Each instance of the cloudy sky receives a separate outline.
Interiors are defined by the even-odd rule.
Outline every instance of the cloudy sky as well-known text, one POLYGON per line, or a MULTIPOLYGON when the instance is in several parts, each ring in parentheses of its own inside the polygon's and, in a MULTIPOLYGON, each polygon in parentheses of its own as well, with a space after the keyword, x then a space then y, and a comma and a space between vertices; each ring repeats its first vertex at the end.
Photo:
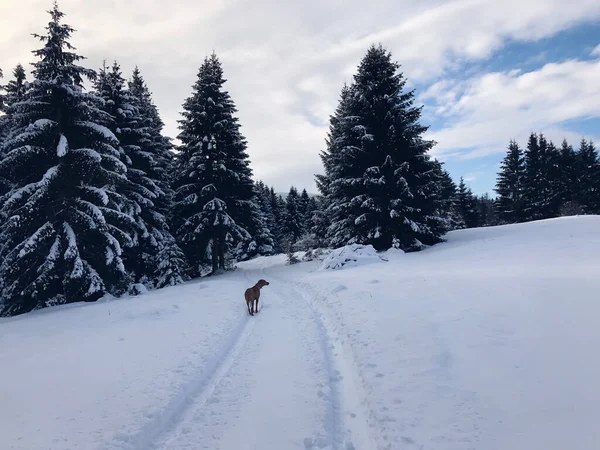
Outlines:
MULTIPOLYGON (((256 177, 284 192, 293 184, 315 192, 313 175, 321 171, 318 153, 324 146, 328 117, 334 110, 342 84, 350 79, 370 43, 381 43, 391 51, 424 107, 422 123, 431 126, 427 136, 439 142, 432 152, 441 159, 454 177, 464 176, 476 193, 492 192, 498 165, 512 137, 524 145, 529 132, 542 132, 559 144, 564 136, 576 145, 582 137, 594 138, 600 145, 600 0, 418 0, 307 0, 296 2, 269 0, 60 0, 60 7, 67 15, 64 21, 77 29, 72 42, 87 59, 86 66, 99 68, 103 59, 118 61, 127 76, 137 63, 149 84, 166 124, 166 133, 175 138, 181 105, 190 92, 203 57, 215 50, 223 63, 228 89, 237 105, 256 177)), ((0 64, 6 75, 17 62, 32 63, 31 50, 40 45, 29 33, 41 33, 47 21, 51 0, 21 0, 17 2, 3 2, 0 12, 0 64)))

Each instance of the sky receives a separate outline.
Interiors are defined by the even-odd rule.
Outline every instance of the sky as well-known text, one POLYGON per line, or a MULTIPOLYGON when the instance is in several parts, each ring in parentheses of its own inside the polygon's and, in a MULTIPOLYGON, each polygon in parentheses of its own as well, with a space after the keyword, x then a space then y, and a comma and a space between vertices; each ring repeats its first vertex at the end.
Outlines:
MULTIPOLYGON (((191 93, 201 63, 213 50, 222 62, 228 89, 236 106, 255 176, 284 193, 292 185, 316 194, 314 174, 323 172, 318 152, 324 149, 329 117, 334 112, 343 83, 349 82, 370 44, 381 44, 393 54, 423 110, 421 123, 429 127, 426 137, 437 142, 431 153, 443 162, 456 181, 462 176, 475 193, 493 195, 496 174, 510 140, 515 138, 523 147, 530 132, 540 132, 559 145, 565 137, 576 147, 583 137, 600 142, 600 1, 596 0, 420 0, 304 0, 300 2, 260 0, 61 0, 58 5, 66 15, 64 21, 76 29, 71 42, 86 59, 82 64, 95 69, 117 60, 127 78, 137 64, 150 87, 165 124, 165 133, 176 139, 182 103, 191 93)), ((30 33, 43 33, 49 18, 50 0, 24 0, 3 3, 0 9, 0 65, 7 79, 18 61, 27 66, 36 59, 30 52, 41 45, 30 33)))

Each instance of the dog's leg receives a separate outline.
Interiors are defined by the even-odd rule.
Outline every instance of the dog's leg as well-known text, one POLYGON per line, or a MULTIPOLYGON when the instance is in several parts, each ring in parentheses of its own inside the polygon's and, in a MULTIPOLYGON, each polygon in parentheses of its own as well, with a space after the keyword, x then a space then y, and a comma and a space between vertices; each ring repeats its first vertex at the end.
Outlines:
POLYGON ((252 308, 252 301, 246 301, 249 315, 253 315, 252 308))

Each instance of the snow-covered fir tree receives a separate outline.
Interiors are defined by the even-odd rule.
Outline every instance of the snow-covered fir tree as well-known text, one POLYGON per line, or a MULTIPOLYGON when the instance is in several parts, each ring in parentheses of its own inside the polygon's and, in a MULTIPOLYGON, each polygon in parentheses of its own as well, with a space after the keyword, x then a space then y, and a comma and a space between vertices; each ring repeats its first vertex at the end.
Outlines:
POLYGON ((484 195, 476 197, 476 207, 478 219, 478 226, 483 227, 490 226, 494 226, 499 224, 498 219, 495 208, 495 204, 494 199, 490 197, 488 193, 485 193, 484 195))
POLYGON ((335 132, 330 131, 324 167, 329 201, 328 210, 333 221, 327 233, 334 247, 354 243, 372 244, 376 249, 386 249, 394 246, 410 252, 439 242, 446 229, 446 222, 441 215, 438 181, 440 174, 435 171, 433 162, 428 154, 434 143, 421 137, 428 128, 419 124, 421 108, 414 106, 414 91, 404 91, 406 81, 397 63, 392 61, 391 54, 381 46, 371 46, 361 62, 353 84, 343 92, 335 119, 331 124, 335 132))
POLYGON ((122 260, 122 246, 132 243, 129 236, 117 223, 131 224, 134 220, 117 209, 123 200, 116 187, 126 181, 126 167, 121 163, 117 137, 101 124, 106 118, 100 108, 102 100, 84 92, 82 85, 85 78, 93 79, 96 73, 77 64, 82 58, 68 42, 74 28, 60 22, 64 16, 56 4, 50 12, 51 19, 44 35, 36 35, 45 45, 32 53, 40 58, 34 64, 34 79, 23 98, 9 107, 12 123, 10 132, 3 144, 4 157, 0 163, 0 170, 13 184, 11 191, 1 198, 1 212, 7 219, 0 228, 0 286, 1 292, 0 315, 13 315, 50 305, 79 301, 95 301, 107 292, 118 295, 126 291, 130 281, 122 260))
POLYGON ((582 209, 585 214, 600 214, 600 164, 597 151, 593 142, 582 139, 578 150, 576 154, 577 161, 578 177, 577 197, 582 209))
POLYGON ((161 216, 162 231, 157 241, 159 246, 158 253, 155 257, 157 262, 154 277, 155 286, 159 288, 179 284, 187 278, 184 272, 187 265, 184 254, 172 235, 171 228, 171 215, 174 193, 171 187, 171 180, 174 170, 174 155, 172 151, 173 146, 170 139, 162 134, 164 123, 153 100, 152 95, 138 67, 135 67, 131 78, 128 82, 129 91, 136 101, 139 123, 143 132, 140 143, 147 157, 139 160, 140 167, 154 182, 160 188, 161 194, 153 200, 154 208, 161 216))
POLYGON ((301 193, 298 200, 298 211, 300 218, 303 232, 306 232, 306 230, 310 229, 310 221, 312 216, 310 196, 308 194, 307 190, 304 188, 301 193))
POLYGON ((121 209, 135 219, 136 226, 132 231, 133 245, 125 249, 125 263, 136 283, 140 283, 149 288, 155 288, 160 279, 159 287, 175 284, 182 281, 180 274, 182 269, 178 265, 181 261, 181 253, 176 247, 172 249, 164 248, 174 245, 174 240, 169 231, 165 214, 165 208, 160 208, 159 204, 167 205, 166 193, 161 188, 165 186, 161 170, 160 160, 162 156, 153 144, 152 123, 149 117, 142 117, 141 112, 145 110, 136 96, 125 88, 125 80, 122 76, 119 65, 115 62, 110 69, 102 67, 95 85, 99 96, 105 101, 103 109, 110 115, 110 119, 106 124, 119 140, 122 160, 127 168, 128 183, 122 186, 122 192, 127 201, 121 209), (171 261, 161 261, 166 257, 170 257, 171 261))
POLYGON ((247 229, 254 218, 250 211, 257 206, 253 202, 254 193, 245 140, 241 134, 235 106, 228 92, 222 89, 225 82, 222 67, 215 53, 206 58, 199 71, 192 95, 184 103, 179 136, 181 143, 174 186, 175 194, 174 214, 175 234, 190 263, 192 275, 199 275, 206 266, 210 265, 212 273, 225 269, 229 253, 237 247, 240 242, 251 242, 252 237, 247 229))
POLYGON ((238 260, 246 260, 258 256, 267 256, 275 254, 275 238, 272 230, 275 228, 275 221, 269 200, 268 189, 262 182, 257 182, 254 187, 255 195, 250 212, 253 216, 248 229, 251 236, 251 243, 241 242, 238 249, 238 260))
POLYGON ((558 165, 559 169, 558 187, 561 204, 561 215, 570 215, 582 212, 578 203, 576 196, 578 183, 577 156, 572 146, 564 138, 559 153, 559 158, 558 165))
POLYGON ((269 230, 272 235, 277 227, 276 219, 273 210, 271 203, 270 193, 270 189, 264 182, 259 180, 260 181, 256 182, 257 204, 264 218, 265 225, 269 230))
MULTIPOLYGON (((0 158, 3 158, 2 147, 2 143, 10 133, 11 125, 12 110, 11 106, 21 101, 24 97, 27 89, 26 74, 22 65, 18 64, 13 71, 13 77, 6 85, 0 86, 0 111, 5 114, 0 114, 0 158)), ((9 181, 0 174, 0 195, 4 194, 9 190, 11 185, 9 181)))
POLYGON ((478 226, 476 199, 471 190, 465 183, 463 177, 461 177, 458 185, 457 196, 458 207, 466 228, 473 228, 478 226))
POLYGON ((282 196, 276 193, 272 186, 269 190, 269 199, 274 218, 275 218, 275 229, 272 231, 274 236, 276 253, 281 253, 287 251, 286 246, 286 240, 284 228, 285 208, 285 201, 282 196))
POLYGON ((248 260, 257 256, 267 256, 275 254, 275 245, 274 238, 270 224, 274 221, 267 198, 262 197, 258 187, 255 187, 255 197, 246 212, 250 217, 247 228, 250 237, 239 243, 236 252, 236 260, 241 261, 248 260))
MULTIPOLYGON (((18 64, 13 71, 13 78, 5 85, 0 86, 0 91, 3 91, 0 95, 0 111, 7 113, 11 105, 16 103, 22 100, 27 90, 26 73, 22 65, 18 64)), ((1 117, 5 118, 9 115, 7 114, 1 117)))
POLYGON ((558 152, 553 144, 548 142, 543 134, 538 135, 533 132, 529 138, 525 155, 525 169, 523 179, 523 185, 524 215, 527 220, 538 220, 557 216, 560 205, 560 196, 557 187, 557 171, 556 167, 558 156, 558 152))
MULTIPOLYGON (((0 85, 0 159, 3 158, 2 142, 4 141, 10 132, 11 126, 11 105, 21 101, 26 89, 26 75, 22 65, 19 64, 13 71, 14 79, 10 80, 6 85, 0 85)), ((10 190, 11 182, 0 172, 0 195, 3 195, 10 190)), ((0 80, 3 74, 0 71, 0 80)))
POLYGON ((327 231, 331 224, 330 216, 328 212, 328 197, 321 195, 316 198, 316 206, 312 218, 312 226, 311 233, 314 239, 316 248, 325 248, 329 247, 329 241, 327 238, 327 231))
POLYGON ((440 189, 441 208, 447 224, 446 226, 448 230, 465 229, 465 221, 460 211, 457 193, 457 187, 450 174, 444 169, 442 167, 440 162, 436 161, 439 166, 438 170, 441 174, 440 189))
POLYGON ((292 244, 299 239, 303 232, 302 218, 300 210, 300 196, 296 187, 292 186, 287 195, 285 201, 285 210, 283 218, 283 234, 290 240, 292 244))
POLYGON ((509 144, 507 153, 501 164, 500 171, 497 176, 495 192, 499 195, 496 200, 496 210, 501 220, 506 223, 516 223, 521 222, 525 219, 524 212, 524 182, 525 162, 522 150, 515 140, 511 140, 509 144))

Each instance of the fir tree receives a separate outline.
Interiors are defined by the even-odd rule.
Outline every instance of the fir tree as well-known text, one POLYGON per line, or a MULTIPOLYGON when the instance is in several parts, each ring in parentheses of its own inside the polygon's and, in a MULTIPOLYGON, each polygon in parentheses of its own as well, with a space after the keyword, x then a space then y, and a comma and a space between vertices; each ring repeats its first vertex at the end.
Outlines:
POLYGON ((257 256, 266 256, 273 255, 275 251, 275 245, 270 223, 274 220, 270 211, 270 206, 267 199, 262 197, 258 187, 255 187, 255 197, 252 202, 248 211, 251 220, 248 221, 247 230, 250 236, 238 244, 236 255, 238 261, 242 261, 251 259, 257 256), (269 210, 264 209, 269 207, 269 210))
POLYGON ((322 195, 317 197, 315 208, 312 218, 312 225, 311 234, 314 236, 316 248, 325 248, 329 246, 329 242, 326 236, 327 235, 327 231, 331 225, 330 216, 328 212, 328 198, 322 195))
POLYGON ((184 102, 179 138, 182 143, 175 185, 174 220, 177 238, 185 252, 192 267, 192 274, 199 274, 203 266, 210 262, 212 273, 225 269, 226 256, 242 241, 251 237, 245 227, 255 218, 252 214, 254 191, 244 138, 240 133, 238 119, 234 116, 236 109, 227 91, 223 90, 224 79, 220 62, 213 52, 212 57, 206 58, 199 71, 193 94, 184 102))
MULTIPOLYGON (((22 65, 19 63, 13 71, 14 79, 9 81, 6 85, 0 87, 4 92, 0 97, 0 110, 6 114, 0 115, 0 160, 4 155, 2 152, 2 143, 10 133, 12 124, 11 106, 22 101, 25 95, 27 87, 26 80, 26 75, 22 65)), ((3 195, 10 190, 12 185, 6 177, 0 175, 0 195, 3 195)))
POLYGON ((283 219, 283 230, 284 236, 286 236, 290 239, 292 244, 302 235, 303 230, 302 223, 302 219, 300 211, 300 197, 296 188, 292 185, 285 200, 285 211, 283 219))
POLYGON ((22 65, 18 64, 13 71, 14 79, 10 80, 7 84, 1 87, 4 92, 4 94, 0 96, 0 103, 1 107, 0 110, 6 112, 10 107, 12 105, 21 101, 24 97, 27 89, 26 74, 22 65))
POLYGON ((495 204, 494 199, 490 198, 487 193, 481 196, 476 197, 476 208, 479 224, 477 225, 481 227, 488 226, 493 226, 498 225, 498 220, 495 208, 495 204))
POLYGON ((302 191, 298 200, 298 212, 300 217, 301 223, 301 228, 303 233, 310 230, 311 226, 310 221, 312 216, 310 196, 308 194, 305 188, 302 191))
POLYGON ((179 284, 185 279, 184 270, 187 265, 184 254, 171 233, 171 219, 170 214, 172 209, 174 193, 171 187, 171 179, 174 169, 174 156, 170 139, 162 134, 164 124, 153 101, 151 93, 138 67, 135 67, 131 78, 128 83, 129 91, 135 100, 135 104, 138 110, 138 124, 143 132, 140 143, 143 151, 144 158, 138 158, 139 168, 144 171, 160 190, 160 195, 153 199, 154 208, 160 216, 160 234, 155 238, 159 247, 159 251, 155 258, 155 264, 157 268, 154 274, 155 286, 159 288, 179 284))
POLYGON ((256 249, 254 255, 261 255, 266 256, 274 254, 276 249, 274 231, 276 227, 275 218, 270 204, 269 191, 266 185, 260 181, 255 186, 256 197, 255 202, 257 206, 257 210, 259 215, 256 221, 259 225, 255 235, 256 249))
POLYGON ((172 285, 182 282, 179 265, 182 254, 178 248, 165 248, 175 244, 168 227, 163 207, 161 212, 160 204, 167 205, 166 194, 161 188, 165 184, 155 158, 159 159, 163 156, 155 153, 156 148, 153 144, 152 125, 147 117, 141 117, 142 105, 138 98, 125 88, 125 81, 121 73, 119 65, 115 62, 110 70, 102 69, 96 83, 97 94, 105 101, 104 108, 111 118, 106 125, 118 137, 123 162, 127 168, 128 183, 122 186, 122 193, 128 201, 122 206, 122 210, 135 219, 136 227, 132 230, 133 245, 125 251, 126 266, 130 270, 135 281, 153 289, 161 279, 160 287, 165 284, 172 285), (173 261, 163 261, 158 258, 173 257, 173 261), (164 267, 165 273, 161 273, 159 267, 164 267))
POLYGON ((578 176, 577 169, 577 156, 572 146, 564 139, 561 146, 558 165, 559 169, 558 186, 559 195, 562 205, 561 210, 561 214, 566 215, 578 214, 579 208, 576 197, 578 176))
POLYGON ((394 246, 410 252, 441 241, 441 237, 446 231, 445 222, 441 215, 438 181, 440 174, 435 171, 435 166, 428 153, 435 142, 423 140, 422 134, 428 129, 418 123, 422 109, 414 106, 414 91, 404 92, 406 81, 398 71, 399 65, 391 60, 391 54, 381 47, 371 46, 360 64, 353 84, 343 92, 336 114, 330 121, 331 126, 325 158, 325 178, 317 181, 321 184, 326 180, 332 224, 327 231, 333 246, 338 246, 353 243, 371 244, 379 250, 394 246))
POLYGON ((278 254, 286 251, 284 240, 285 240, 284 222, 286 206, 284 200, 280 195, 276 193, 272 186, 269 191, 269 200, 276 224, 273 233, 275 241, 275 250, 278 254))
POLYGON ((440 191, 440 200, 442 204, 442 208, 447 225, 446 226, 448 230, 465 229, 465 222, 460 210, 457 192, 457 187, 450 175, 446 170, 442 169, 441 165, 438 161, 439 166, 438 170, 441 172, 440 191))
POLYGON ((457 194, 458 206, 466 228, 473 228, 478 226, 478 220, 476 200, 470 188, 466 186, 466 185, 462 176, 459 182, 457 194))
POLYGON ((524 213, 524 174, 525 168, 523 152, 515 140, 511 140, 509 144, 507 154, 501 164, 500 171, 497 178, 495 191, 498 195, 496 202, 496 208, 498 215, 503 222, 508 223, 522 222, 525 218, 524 213))
POLYGON ((523 180, 524 215, 526 220, 538 220, 557 216, 560 205, 560 198, 557 189, 557 171, 556 167, 558 156, 558 152, 553 144, 548 142, 542 134, 538 135, 531 133, 525 153, 525 168, 523 180))
POLYGON ((129 281, 121 256, 123 245, 131 242, 130 236, 114 223, 131 224, 134 220, 118 211, 118 206, 123 200, 115 188, 125 181, 126 168, 119 159, 118 140, 109 130, 99 124, 107 118, 98 107, 103 103, 99 99, 83 91, 82 85, 85 78, 94 79, 96 73, 77 64, 83 57, 75 53, 68 40, 74 30, 61 22, 63 14, 55 3, 45 36, 34 35, 44 43, 44 47, 32 52, 41 59, 34 63, 34 80, 23 99, 10 106, 12 129, 3 146, 5 153, 0 169, 15 186, 1 201, 2 214, 8 219, 0 228, 1 288, 0 314, 9 315, 22 313, 49 305, 81 301, 94 301, 107 292, 118 295, 126 291, 129 281))
POLYGON ((540 207, 540 194, 541 190, 540 185, 540 180, 543 175, 542 160, 538 137, 536 133, 531 133, 528 141, 527 148, 525 152, 525 168, 523 180, 523 194, 524 206, 523 210, 525 220, 535 220, 541 218, 540 207))
POLYGON ((598 155, 593 142, 582 139, 579 150, 576 155, 579 175, 578 182, 578 189, 577 198, 585 214, 600 214, 600 164, 598 160, 598 155))

